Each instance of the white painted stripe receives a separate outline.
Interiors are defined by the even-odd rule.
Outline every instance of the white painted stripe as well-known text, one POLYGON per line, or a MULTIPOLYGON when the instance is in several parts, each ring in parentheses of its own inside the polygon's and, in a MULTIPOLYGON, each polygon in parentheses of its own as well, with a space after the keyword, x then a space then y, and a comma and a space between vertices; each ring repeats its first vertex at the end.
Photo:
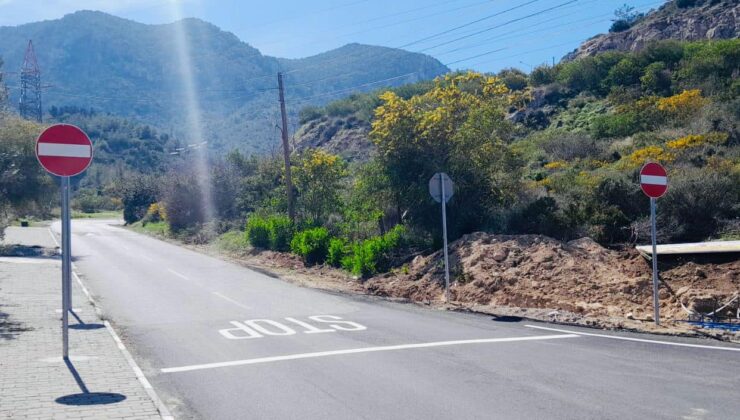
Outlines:
POLYGON ((461 340, 421 343, 386 346, 359 348, 341 350, 296 354, 221 362, 160 369, 164 373, 173 373, 226 367, 267 363, 292 360, 324 357, 340 355, 364 353, 401 350, 458 345, 491 343, 546 340, 579 337, 575 334, 564 334, 560 335, 530 336, 519 337, 461 340))
POLYGON ((91 158, 91 147, 88 145, 66 144, 52 143, 42 143, 41 141, 38 145, 38 156, 45 156, 68 157, 91 158))
POLYGON ((643 184, 656 185, 667 185, 667 177, 663 176, 645 175, 641 175, 641 183, 643 184))
POLYGON ((226 296, 216 291, 214 291, 211 293, 233 304, 243 308, 246 309, 251 310, 252 308, 226 296))
POLYGON ((190 280, 188 277, 176 271, 169 268, 166 270, 168 271, 176 276, 181 278, 185 280, 190 280))
POLYGON ((705 349, 740 352, 740 347, 726 347, 702 345, 695 344, 681 343, 646 339, 600 334, 582 332, 563 329, 551 328, 533 325, 525 325, 526 327, 543 330, 567 333, 586 336, 591 336, 619 340, 641 342, 645 343, 658 344, 682 347, 700 348, 705 349))

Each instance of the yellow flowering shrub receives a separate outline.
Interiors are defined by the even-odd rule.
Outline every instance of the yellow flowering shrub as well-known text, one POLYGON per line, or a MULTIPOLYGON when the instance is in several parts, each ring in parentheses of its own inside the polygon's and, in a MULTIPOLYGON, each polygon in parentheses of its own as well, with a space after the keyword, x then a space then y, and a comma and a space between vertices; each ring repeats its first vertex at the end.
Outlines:
POLYGON ((152 222, 167 221, 167 215, 165 207, 163 203, 160 202, 156 202, 149 205, 146 214, 146 219, 152 222))
POLYGON ((553 183, 551 178, 544 178, 536 182, 536 185, 544 188, 549 189, 551 188, 553 183))
POLYGON ((728 138, 728 134, 719 132, 711 132, 713 133, 695 135, 691 134, 665 143, 668 148, 676 150, 680 150, 697 147, 709 144, 723 144, 728 138))
POLYGON ((652 145, 654 146, 648 146, 634 151, 620 162, 622 167, 629 168, 636 168, 641 166, 650 161, 655 161, 663 163, 671 162, 676 158, 673 154, 667 151, 662 147, 652 145))
POLYGON ((602 179, 592 173, 585 171, 581 171, 576 178, 576 182, 580 185, 587 187, 592 189, 597 187, 602 179))
POLYGON ((562 169, 567 167, 567 162, 563 161, 554 161, 544 165, 544 168, 549 169, 557 170, 558 169, 562 169))
POLYGON ((685 90, 681 93, 668 97, 659 99, 656 104, 658 109, 661 111, 667 112, 675 116, 682 116, 694 113, 700 109, 708 103, 708 99, 702 97, 700 89, 693 89, 691 90, 685 90))

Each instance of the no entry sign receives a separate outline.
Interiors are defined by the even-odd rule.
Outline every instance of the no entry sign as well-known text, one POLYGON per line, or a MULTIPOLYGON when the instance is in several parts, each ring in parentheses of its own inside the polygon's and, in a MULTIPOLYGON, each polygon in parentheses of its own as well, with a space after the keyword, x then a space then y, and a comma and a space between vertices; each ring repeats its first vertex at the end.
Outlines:
POLYGON ((88 137, 82 130, 75 126, 64 124, 58 124, 48 128, 41 133, 36 142, 36 155, 39 162, 49 173, 60 177, 61 194, 62 268, 62 352, 64 360, 68 360, 69 342, 68 328, 69 318, 68 314, 72 309, 71 288, 71 232, 70 209, 70 177, 80 174, 87 169, 91 162, 93 153, 92 144, 88 137))
POLYGON ((640 170, 640 184, 643 192, 650 198, 658 198, 662 196, 666 193, 668 185, 667 172, 659 163, 648 163, 640 170))
POLYGON ((41 165, 51 174, 63 177, 75 176, 86 170, 92 160, 93 150, 91 141, 85 133, 76 126, 64 124, 58 124, 45 129, 38 138, 36 144, 36 155, 41 165))

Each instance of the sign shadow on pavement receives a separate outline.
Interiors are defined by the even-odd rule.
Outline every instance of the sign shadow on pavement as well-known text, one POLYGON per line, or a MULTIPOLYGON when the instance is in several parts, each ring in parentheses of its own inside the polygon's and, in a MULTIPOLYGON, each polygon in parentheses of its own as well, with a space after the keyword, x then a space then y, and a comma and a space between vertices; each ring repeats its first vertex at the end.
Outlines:
POLYGON ((66 357, 64 361, 74 378, 77 384, 82 392, 68 395, 57 398, 55 402, 65 405, 82 405, 86 406, 93 405, 102 405, 118 403, 126 399, 126 396, 118 393, 104 392, 90 392, 86 385, 71 361, 66 357))

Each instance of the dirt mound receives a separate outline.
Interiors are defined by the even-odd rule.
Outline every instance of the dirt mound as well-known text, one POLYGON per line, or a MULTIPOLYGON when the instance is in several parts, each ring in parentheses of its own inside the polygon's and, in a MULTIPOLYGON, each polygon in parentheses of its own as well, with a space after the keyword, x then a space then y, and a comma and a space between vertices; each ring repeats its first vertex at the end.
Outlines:
MULTIPOLYGON (((604 248, 592 240, 585 238, 565 243, 540 235, 495 235, 483 233, 472 233, 450 244, 450 265, 451 299, 460 303, 504 307, 533 308, 567 312, 586 317, 599 317, 649 320, 652 316, 652 285, 650 264, 635 251, 618 252, 604 248)), ((688 310, 710 313, 715 306, 732 298, 740 289, 740 261, 731 259, 720 263, 661 261, 661 287, 660 291, 661 315, 667 319, 686 319, 688 310)), ((389 274, 371 279, 365 285, 370 292, 378 295, 408 298, 417 301, 439 301, 443 295, 444 272, 441 251, 425 257, 418 257, 408 266, 389 274)))

